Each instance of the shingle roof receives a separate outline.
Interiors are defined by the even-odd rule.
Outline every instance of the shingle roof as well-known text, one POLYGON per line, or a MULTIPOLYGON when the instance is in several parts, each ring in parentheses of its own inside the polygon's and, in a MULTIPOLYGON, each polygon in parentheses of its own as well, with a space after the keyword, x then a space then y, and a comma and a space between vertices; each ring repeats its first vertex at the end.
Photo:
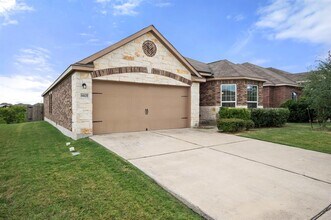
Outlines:
POLYGON ((311 72, 304 72, 300 73, 296 73, 291 75, 293 81, 294 79, 297 83, 298 82, 306 81, 308 76, 310 73, 311 72))
POLYGON ((246 63, 241 64, 244 66, 257 74, 261 77, 267 80, 265 83, 265 85, 287 85, 298 86, 296 82, 293 80, 287 77, 283 74, 277 74, 277 73, 265 68, 249 63, 246 62, 246 63))
POLYGON ((267 69, 272 71, 283 76, 288 78, 293 81, 297 82, 297 83, 301 81, 305 81, 305 79, 309 74, 309 72, 297 73, 295 73, 295 74, 284 71, 276 68, 271 67, 267 68, 267 69))
POLYGON ((186 57, 184 58, 199 72, 211 73, 211 71, 208 65, 208 64, 202 62, 186 57))
POLYGON ((265 81, 264 78, 247 68, 240 64, 235 64, 227 60, 221 60, 219 61, 213 62, 208 64, 215 78, 226 77, 241 77, 259 79, 265 81))
POLYGON ((198 72, 209 73, 215 78, 236 78, 240 77, 245 78, 250 78, 264 81, 265 86, 287 85, 294 86, 299 86, 300 83, 305 80, 306 76, 310 73, 307 72, 294 74, 282 70, 270 67, 266 68, 256 65, 247 62, 242 64, 236 64, 231 62, 227 60, 221 60, 209 63, 202 62, 186 57, 186 59, 198 72))

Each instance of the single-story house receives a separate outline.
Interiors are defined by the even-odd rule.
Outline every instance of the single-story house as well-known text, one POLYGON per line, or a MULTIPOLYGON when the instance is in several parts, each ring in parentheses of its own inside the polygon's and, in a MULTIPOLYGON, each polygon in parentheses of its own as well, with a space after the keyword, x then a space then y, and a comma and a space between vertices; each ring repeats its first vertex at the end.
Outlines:
POLYGON ((300 93, 300 84, 296 82, 300 79, 291 78, 290 75, 295 75, 276 69, 266 69, 249 63, 235 64, 226 60, 222 60, 210 63, 205 63, 182 56, 168 40, 153 26, 149 26, 134 34, 92 55, 69 66, 42 95, 44 99, 44 119, 72 138, 76 139, 96 134, 178 128, 195 127, 202 121, 215 120, 217 111, 220 106, 253 108, 276 107, 295 93, 295 99, 300 93))

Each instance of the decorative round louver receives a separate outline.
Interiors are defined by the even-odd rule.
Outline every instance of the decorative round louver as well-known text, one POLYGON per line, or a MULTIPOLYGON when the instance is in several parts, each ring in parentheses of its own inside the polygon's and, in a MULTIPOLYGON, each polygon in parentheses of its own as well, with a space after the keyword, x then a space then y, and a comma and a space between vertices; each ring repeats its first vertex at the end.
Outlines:
POLYGON ((152 57, 156 54, 157 48, 154 42, 150 41, 151 40, 147 40, 143 43, 142 48, 144 52, 147 56, 152 57))

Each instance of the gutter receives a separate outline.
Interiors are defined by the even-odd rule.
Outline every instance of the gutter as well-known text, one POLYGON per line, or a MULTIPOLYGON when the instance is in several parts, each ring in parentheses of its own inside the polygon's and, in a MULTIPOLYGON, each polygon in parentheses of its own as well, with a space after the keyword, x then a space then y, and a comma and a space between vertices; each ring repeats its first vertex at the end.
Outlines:
POLYGON ((88 72, 92 72, 94 70, 94 66, 92 65, 87 65, 73 64, 69 66, 55 81, 43 92, 41 96, 43 97, 46 94, 54 87, 60 82, 67 76, 72 73, 76 71, 88 72))

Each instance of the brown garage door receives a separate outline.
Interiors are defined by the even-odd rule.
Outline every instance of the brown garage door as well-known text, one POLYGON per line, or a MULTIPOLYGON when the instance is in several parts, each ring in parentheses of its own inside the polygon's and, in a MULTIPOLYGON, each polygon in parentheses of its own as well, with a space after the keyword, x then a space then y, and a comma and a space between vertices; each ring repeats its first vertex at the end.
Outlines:
POLYGON ((176 128, 184 128, 189 126, 189 87, 170 86, 143 84, 103 81, 93 80, 93 134, 100 134, 118 132, 140 131, 176 128))

